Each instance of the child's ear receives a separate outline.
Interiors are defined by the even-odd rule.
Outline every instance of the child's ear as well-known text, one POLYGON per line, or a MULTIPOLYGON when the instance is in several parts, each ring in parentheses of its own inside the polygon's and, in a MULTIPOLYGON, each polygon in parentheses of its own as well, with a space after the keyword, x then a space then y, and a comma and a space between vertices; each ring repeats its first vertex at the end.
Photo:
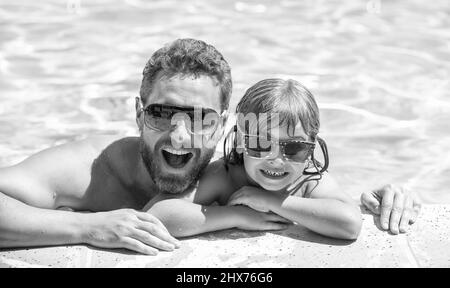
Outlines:
POLYGON ((135 102, 136 118, 136 122, 140 132, 144 131, 143 130, 143 124, 144 126, 142 114, 143 113, 143 109, 141 101, 139 97, 135 97, 135 102))

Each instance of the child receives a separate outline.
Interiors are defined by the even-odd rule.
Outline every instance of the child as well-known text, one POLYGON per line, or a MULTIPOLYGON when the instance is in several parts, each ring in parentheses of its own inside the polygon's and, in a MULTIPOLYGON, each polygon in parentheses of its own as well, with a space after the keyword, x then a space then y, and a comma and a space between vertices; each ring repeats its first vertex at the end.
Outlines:
POLYGON ((227 139, 234 141, 231 150, 225 152, 225 163, 237 191, 228 199, 228 205, 245 205, 262 212, 272 212, 284 218, 302 225, 322 235, 346 239, 356 239, 361 227, 361 215, 357 204, 343 191, 337 185, 325 171, 328 165, 328 156, 325 143, 318 135, 320 125, 319 110, 312 94, 299 83, 293 80, 267 79, 259 82, 247 91, 236 108, 238 123, 227 139), (313 156, 321 146, 325 160, 323 167, 313 156), (248 115, 255 115, 253 119, 248 115))
MULTIPOLYGON (((237 106, 237 124, 226 138, 224 158, 211 164, 201 178, 195 192, 187 196, 192 202, 203 205, 209 205, 214 202, 228 206, 203 206, 201 210, 184 206, 170 206, 171 211, 179 211, 179 221, 174 220, 174 213, 162 220, 171 233, 176 236, 186 236, 204 232, 235 227, 250 230, 273 230, 285 228, 287 223, 295 222, 313 231, 326 236, 344 239, 356 239, 361 229, 361 214, 358 206, 336 183, 325 171, 328 165, 328 157, 325 142, 317 136, 320 125, 318 108, 313 96, 306 88, 294 80, 268 79, 258 82, 247 91, 237 106), (318 153, 318 146, 323 152, 325 160, 323 165, 313 157, 318 153)), ((158 218, 158 205, 154 205, 151 210, 158 218)))

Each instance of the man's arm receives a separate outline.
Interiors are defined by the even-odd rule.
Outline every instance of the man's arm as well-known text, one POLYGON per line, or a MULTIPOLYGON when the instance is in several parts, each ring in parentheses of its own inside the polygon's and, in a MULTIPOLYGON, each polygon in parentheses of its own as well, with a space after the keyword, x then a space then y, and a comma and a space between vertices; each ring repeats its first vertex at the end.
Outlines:
POLYGON ((79 213, 75 213, 38 208, 27 205, 0 192, 0 247, 22 247, 52 245, 59 245, 81 243, 83 242, 83 229, 81 218, 79 213))
POLYGON ((269 230, 279 230, 287 228, 287 220, 275 214, 260 212, 244 206, 209 206, 196 204, 184 199, 167 199, 156 203, 147 211, 159 219, 173 236, 178 237, 184 237, 196 235, 209 232, 233 228, 258 231, 269 230))
POLYGON ((53 210, 68 203, 82 208, 81 200, 84 192, 83 175, 77 174, 76 171, 87 170, 87 176, 90 172, 89 166, 84 168, 82 163, 90 161, 79 157, 90 152, 83 149, 79 143, 52 148, 32 156, 21 163, 11 167, 0 169, 0 247, 23 247, 49 245, 59 245, 79 243, 85 243, 104 248, 125 248, 147 254, 154 254, 158 251, 152 247, 171 251, 177 244, 175 239, 171 237, 162 224, 152 215, 127 209, 98 213, 81 213, 53 210))
POLYGON ((223 165, 222 161, 218 160, 207 167, 195 191, 181 195, 158 195, 143 209, 161 220, 171 234, 176 237, 184 237, 214 231, 232 228, 237 228, 247 230, 277 230, 286 228, 286 220, 272 213, 267 213, 259 212, 247 207, 241 206, 226 206, 210 205, 216 202, 219 204, 224 204, 229 195, 233 193, 235 189, 229 176, 223 165))
POLYGON ((151 255, 157 254, 156 248, 169 251, 179 246, 178 241, 170 236, 166 229, 154 216, 129 209, 125 209, 108 212, 96 213, 81 213, 53 210, 33 207, 0 193, 0 248, 15 247, 50 246, 76 244, 88 244, 99 247, 108 248, 124 248, 144 254, 151 255))
MULTIPOLYGON (((45 154, 43 158, 36 156, 17 165, 10 167, 0 169, 0 247, 17 247, 47 245, 56 245, 77 243, 81 243, 82 233, 80 215, 71 212, 48 210, 56 208, 57 196, 56 192, 52 190, 49 183, 43 176, 42 171, 33 171, 34 161, 41 160, 45 161, 45 154)), ((47 165, 44 161, 43 165, 47 165)))

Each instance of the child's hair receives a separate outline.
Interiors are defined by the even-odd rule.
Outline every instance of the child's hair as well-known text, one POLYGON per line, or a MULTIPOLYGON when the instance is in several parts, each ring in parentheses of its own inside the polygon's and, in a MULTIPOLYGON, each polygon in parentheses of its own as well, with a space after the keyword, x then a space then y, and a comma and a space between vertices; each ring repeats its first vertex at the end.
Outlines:
POLYGON ((288 133, 295 130, 296 125, 300 122, 304 131, 310 138, 310 140, 314 141, 319 131, 320 125, 319 109, 312 93, 305 87, 295 80, 271 79, 265 79, 257 83, 248 89, 238 104, 236 110, 236 115, 245 115, 252 113, 257 115, 261 113, 276 113, 279 117, 279 126, 287 125, 288 133))
MULTIPOLYGON (((320 126, 319 108, 311 92, 297 81, 291 79, 287 80, 279 79, 267 79, 260 81, 248 89, 238 104, 236 110, 236 115, 247 115, 251 113, 258 115, 261 113, 266 113, 270 116, 274 112, 279 118, 279 126, 287 125, 287 129, 288 133, 293 132, 297 124, 301 123, 303 129, 308 136, 310 141, 315 142, 320 126)), ((236 134, 236 126, 231 130, 226 139, 231 142, 232 147, 229 152, 224 146, 224 155, 226 164, 243 164, 243 159, 242 154, 236 152, 237 143, 236 134)))

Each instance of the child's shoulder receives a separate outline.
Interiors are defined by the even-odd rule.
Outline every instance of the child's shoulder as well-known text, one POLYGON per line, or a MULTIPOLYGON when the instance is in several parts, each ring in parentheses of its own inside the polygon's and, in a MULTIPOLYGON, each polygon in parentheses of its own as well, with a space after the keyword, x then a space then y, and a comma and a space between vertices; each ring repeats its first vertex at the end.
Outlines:
POLYGON ((213 194, 216 199, 220 204, 224 204, 232 193, 233 193, 242 187, 248 185, 245 169, 242 165, 226 165, 224 159, 219 159, 209 164, 205 169, 200 179, 198 187, 198 192, 203 193, 213 194))
POLYGON ((227 170, 223 159, 219 159, 210 163, 209 163, 202 173, 200 179, 204 181, 213 181, 218 180, 220 181, 224 179, 222 178, 225 178, 227 174, 227 170))
POLYGON ((196 199, 207 199, 207 202, 220 202, 224 194, 229 194, 233 190, 233 186, 230 180, 229 175, 224 162, 221 158, 209 164, 203 171, 198 183, 196 191, 196 199))
POLYGON ((208 182, 217 181, 221 182, 222 181, 226 181, 230 182, 234 184, 238 184, 242 182, 242 185, 246 185, 245 183, 247 180, 245 169, 243 165, 234 164, 230 164, 226 165, 224 159, 218 159, 207 166, 202 174, 201 178, 208 182))
POLYGON ((310 198, 314 192, 315 193, 322 191, 327 191, 339 189, 339 187, 336 181, 333 176, 331 176, 328 172, 324 172, 326 173, 323 173, 320 179, 309 181, 305 183, 304 188, 302 191, 302 196, 306 198, 310 198))

